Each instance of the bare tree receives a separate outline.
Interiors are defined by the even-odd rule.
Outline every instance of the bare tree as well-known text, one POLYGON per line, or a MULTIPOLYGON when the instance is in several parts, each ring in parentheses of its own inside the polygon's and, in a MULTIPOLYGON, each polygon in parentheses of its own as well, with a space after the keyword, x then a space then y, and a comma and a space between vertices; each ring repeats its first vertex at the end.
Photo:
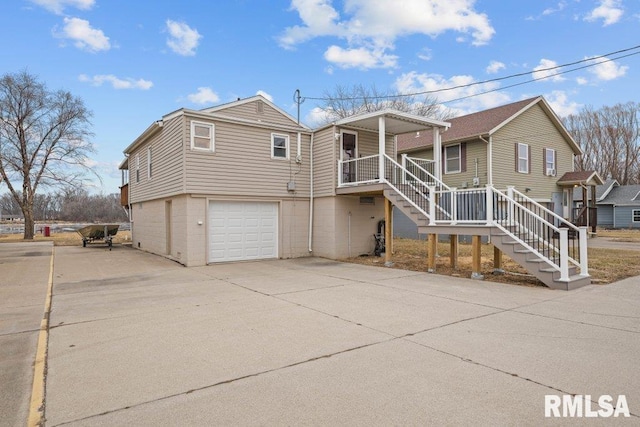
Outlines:
POLYGON ((640 183, 640 103, 629 102, 624 104, 617 104, 612 107, 605 106, 598 110, 588 107, 583 108, 578 114, 569 116, 564 119, 565 126, 584 151, 583 155, 576 159, 576 170, 596 170, 603 177, 616 179, 622 185, 640 183))
POLYGON ((25 71, 15 74, 6 74, 0 80, 0 176, 23 212, 25 224, 24 239, 32 239, 34 232, 34 206, 36 193, 40 187, 79 185, 89 169, 84 166, 89 154, 93 152, 93 146, 88 142, 91 112, 86 108, 82 100, 65 91, 51 91, 33 75, 25 71))
POLYGON ((395 109, 404 112, 440 120, 444 120, 452 116, 450 110, 438 103, 436 98, 426 96, 420 100, 413 96, 406 96, 378 90, 375 85, 368 87, 360 84, 349 87, 337 85, 333 92, 325 91, 324 96, 324 103, 319 107, 325 114, 325 122, 328 123, 357 114, 378 111, 387 108, 395 109))

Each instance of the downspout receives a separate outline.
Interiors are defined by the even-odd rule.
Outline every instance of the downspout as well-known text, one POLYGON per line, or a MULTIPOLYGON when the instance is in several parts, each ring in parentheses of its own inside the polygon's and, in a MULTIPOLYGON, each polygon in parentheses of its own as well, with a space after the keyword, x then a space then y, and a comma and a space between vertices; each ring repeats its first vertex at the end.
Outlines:
POLYGON ((492 136, 489 136, 489 140, 488 141, 484 139, 482 135, 479 135, 479 139, 483 141, 487 144, 487 184, 489 185, 493 185, 493 178, 492 180, 493 175, 492 171, 493 167, 492 156, 492 136))
POLYGON ((309 229, 308 236, 309 234, 308 247, 308 252, 312 253, 313 224, 314 200, 314 189, 313 166, 313 149, 314 133, 311 133, 310 142, 310 189, 309 212, 309 229))

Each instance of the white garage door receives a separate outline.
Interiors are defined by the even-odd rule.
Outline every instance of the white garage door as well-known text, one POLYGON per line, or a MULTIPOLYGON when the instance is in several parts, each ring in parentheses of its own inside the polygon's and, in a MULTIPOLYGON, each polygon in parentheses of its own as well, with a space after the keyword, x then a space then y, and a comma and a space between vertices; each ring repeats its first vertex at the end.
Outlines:
POLYGON ((209 262, 216 262, 273 258, 278 258, 278 204, 270 202, 238 202, 210 201, 209 206, 209 262))

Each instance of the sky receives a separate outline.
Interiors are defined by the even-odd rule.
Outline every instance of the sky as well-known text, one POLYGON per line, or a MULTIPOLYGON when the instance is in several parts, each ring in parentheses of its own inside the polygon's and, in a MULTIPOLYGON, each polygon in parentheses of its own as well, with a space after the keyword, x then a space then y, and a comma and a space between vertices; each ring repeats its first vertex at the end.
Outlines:
POLYGON ((354 0, 157 0, 153 2, 124 0, 4 0, 0 20, 0 33, 4 41, 0 63, 2 74, 29 71, 53 90, 64 89, 81 98, 93 113, 91 141, 96 150, 87 164, 103 178, 92 183, 91 192, 107 194, 117 192, 122 179, 117 167, 124 157, 122 151, 153 122, 180 108, 199 109, 261 94, 294 117, 298 114, 293 94, 298 88, 303 99, 299 119, 312 128, 321 121, 321 98, 339 86, 349 87, 358 84, 390 92, 407 94, 428 91, 458 116, 542 94, 561 118, 587 107, 597 108, 638 100, 640 92, 640 0, 354 0), (579 61, 576 65, 549 71, 542 70, 579 61))

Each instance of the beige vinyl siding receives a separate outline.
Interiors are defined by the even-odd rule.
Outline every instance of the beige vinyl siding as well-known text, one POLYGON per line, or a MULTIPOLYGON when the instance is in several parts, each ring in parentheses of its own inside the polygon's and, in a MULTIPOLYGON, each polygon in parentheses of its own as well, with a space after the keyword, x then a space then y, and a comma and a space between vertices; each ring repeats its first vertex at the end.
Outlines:
POLYGON ((162 128, 147 141, 130 154, 130 196, 133 203, 144 200, 149 200, 181 193, 183 188, 182 184, 183 122, 183 117, 176 117, 165 122, 162 128), (152 178, 148 178, 148 147, 152 147, 152 178), (136 181, 136 159, 138 155, 140 160, 140 181, 136 181))
POLYGON ((261 101, 255 100, 256 101, 248 102, 243 104, 221 109, 216 111, 215 114, 218 114, 246 120, 259 121, 266 123, 276 124, 288 126, 297 125, 297 123, 284 115, 279 111, 275 109, 266 103, 262 101, 262 112, 259 112, 258 103, 261 101))
POLYGON ((189 118, 185 127, 186 134, 185 141, 185 180, 187 193, 202 193, 206 194, 287 197, 293 196, 287 189, 287 183, 294 180, 296 187, 296 196, 309 197, 309 151, 310 135, 302 135, 301 147, 302 163, 295 163, 297 144, 297 133, 278 131, 277 134, 289 135, 289 159, 271 158, 271 129, 217 121, 212 121, 215 125, 215 152, 211 153, 191 150, 188 142, 190 138, 189 118))
POLYGON ((329 127, 318 132, 314 136, 314 196, 318 197, 335 195, 335 188, 337 184, 337 178, 336 173, 337 167, 336 148, 339 144, 339 140, 334 139, 334 127, 329 127))
POLYGON ((559 191, 556 181, 566 172, 573 171, 573 151, 562 135, 550 120, 541 107, 535 105, 514 119, 496 132, 492 137, 493 149, 493 181, 495 187, 501 189, 511 185, 515 186, 517 190, 524 192, 527 187, 532 190, 526 194, 534 199, 549 200, 553 192, 559 191), (515 143, 529 144, 530 148, 530 170, 528 174, 516 172, 515 143), (545 160, 542 153, 544 148, 556 149, 556 176, 546 176, 543 167, 545 160))

